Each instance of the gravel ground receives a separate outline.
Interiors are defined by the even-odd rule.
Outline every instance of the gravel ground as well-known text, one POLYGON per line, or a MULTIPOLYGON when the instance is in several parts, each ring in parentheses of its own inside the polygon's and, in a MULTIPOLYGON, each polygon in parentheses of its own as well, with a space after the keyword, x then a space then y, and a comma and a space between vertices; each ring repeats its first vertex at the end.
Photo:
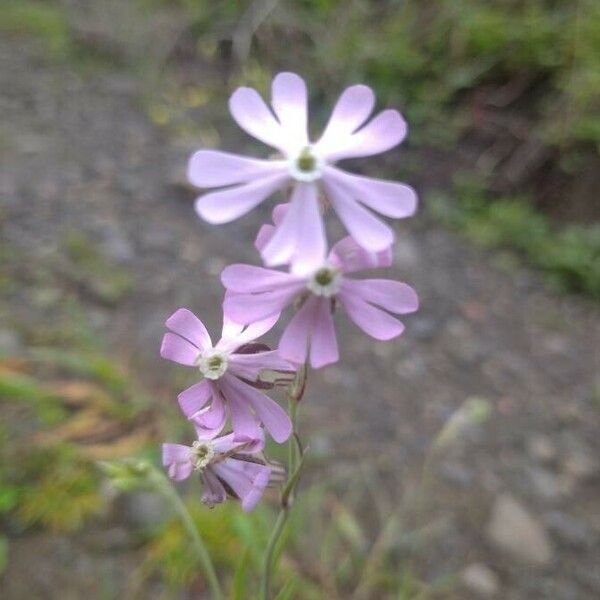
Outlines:
MULTIPOLYGON (((359 463, 369 465, 398 499, 409 489, 431 443, 451 415, 471 397, 486 400, 492 413, 485 423, 466 427, 433 463, 432 509, 445 525, 421 561, 426 577, 459 572, 464 589, 456 598, 477 598, 586 600, 600 597, 598 554, 600 539, 600 442, 597 434, 600 421, 600 323, 598 307, 580 298, 554 295, 529 270, 506 265, 501 256, 482 253, 422 216, 397 225, 398 241, 392 274, 414 285, 423 301, 419 313, 406 319, 407 334, 393 343, 373 343, 340 316, 341 362, 314 375, 304 413, 305 425, 326 469, 336 471, 359 463)), ((164 381, 173 370, 156 359, 164 318, 180 305, 190 307, 216 329, 222 292, 218 276, 224 264, 241 261, 258 262, 251 241, 261 222, 268 218, 268 206, 233 224, 214 228, 194 217, 190 193, 179 184, 189 148, 152 124, 141 107, 139 81, 121 70, 80 76, 67 66, 43 64, 36 49, 10 40, 0 41, 1 180, 0 185, 2 244, 17 250, 33 264, 51 267, 66 233, 78 230, 96 242, 109 259, 132 272, 133 292, 113 306, 82 289, 80 299, 95 330, 107 338, 117 354, 135 365, 161 401, 170 401, 164 381)), ((92 551, 79 540, 41 536, 15 539, 13 557, 2 582, 4 599, 37 598, 82 598, 94 593, 86 582, 94 568, 115 569, 100 543, 92 551), (57 577, 71 563, 76 577, 57 577)), ((43 322, 52 316, 52 300, 45 303, 23 283, 7 300, 12 321, 43 322)), ((231 150, 249 142, 229 124, 222 145, 231 150)), ((425 172, 418 176, 423 191, 428 185, 425 172)), ((3 329, 5 339, 10 331, 10 318, 3 329)))

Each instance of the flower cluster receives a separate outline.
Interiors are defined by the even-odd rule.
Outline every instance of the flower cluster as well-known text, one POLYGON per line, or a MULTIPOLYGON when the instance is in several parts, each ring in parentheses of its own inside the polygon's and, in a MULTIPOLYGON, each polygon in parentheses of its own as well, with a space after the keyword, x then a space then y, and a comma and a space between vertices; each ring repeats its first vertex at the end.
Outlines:
POLYGON ((396 110, 384 110, 369 120, 375 103, 373 91, 365 85, 353 85, 342 93, 320 138, 312 143, 308 131, 308 93, 304 81, 294 73, 281 73, 273 79, 270 109, 252 88, 238 88, 228 102, 232 116, 242 129, 279 152, 271 159, 257 159, 211 150, 200 150, 192 155, 188 168, 189 181, 198 188, 219 188, 196 199, 196 212, 209 223, 225 223, 242 216, 279 190, 286 194, 286 203, 274 207, 271 224, 262 225, 255 242, 265 267, 237 264, 226 267, 220 276, 226 292, 223 304, 223 337, 214 345, 203 323, 187 309, 179 309, 167 321, 161 352, 162 357, 197 369, 202 380, 181 393, 178 398, 181 411, 194 426, 197 438, 190 447, 167 443, 163 447, 163 462, 173 480, 185 479, 198 470, 205 486, 204 500, 210 503, 223 502, 227 494, 241 500, 244 510, 251 510, 274 475, 273 466, 263 457, 264 428, 278 444, 286 441, 292 432, 292 424, 286 412, 263 391, 288 380, 305 362, 318 369, 339 360, 333 313, 340 307, 354 324, 378 341, 399 337, 405 327, 395 316, 417 311, 419 301, 414 290, 405 283, 379 278, 358 279, 350 276, 360 271, 391 265, 394 231, 372 213, 394 218, 411 217, 418 202, 414 190, 405 184, 350 174, 335 166, 339 160, 375 155, 397 146, 406 136, 407 124, 396 110), (328 249, 323 212, 330 206, 350 234, 328 249), (285 328, 276 351, 255 340, 269 331, 288 307, 296 309, 285 328), (233 432, 220 435, 229 421, 233 432))

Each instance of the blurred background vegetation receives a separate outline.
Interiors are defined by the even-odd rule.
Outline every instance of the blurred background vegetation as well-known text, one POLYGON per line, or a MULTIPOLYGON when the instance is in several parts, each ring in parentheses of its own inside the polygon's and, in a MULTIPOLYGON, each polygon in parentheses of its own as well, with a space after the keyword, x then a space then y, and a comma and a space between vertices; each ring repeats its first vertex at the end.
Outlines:
POLYGON ((242 82, 264 89, 274 71, 284 68, 300 71, 310 80, 317 125, 324 121, 331 102, 344 84, 367 80, 377 91, 381 104, 400 107, 412 126, 408 154, 393 170, 416 173, 441 190, 431 204, 432 215, 484 245, 511 249, 547 274, 552 285, 600 298, 600 211, 598 173, 600 166, 600 7, 595 0, 578 0, 566 3, 549 0, 377 0, 314 0, 247 2, 217 2, 205 0, 133 0, 124 4, 107 0, 122 18, 105 28, 106 10, 91 2, 83 21, 77 2, 4 0, 0 28, 5 33, 27 33, 40 39, 51 57, 95 66, 125 63, 146 78, 149 115, 159 124, 168 125, 184 137, 214 141, 216 130, 198 131, 197 110, 242 82), (198 85, 197 74, 208 67, 220 77, 208 85, 198 85), (171 35, 152 35, 158 25, 171 35), (522 235, 532 222, 535 235, 522 235))
MULTIPOLYGON (((381 173, 411 181, 422 191, 426 218, 458 231, 478 245, 502 250, 507 261, 527 263, 540 271, 554 288, 600 300, 600 3, 595 0, 371 0, 220 1, 210 0, 110 0, 86 3, 73 0, 1 0, 0 34, 39 45, 41 63, 63 63, 87 76, 117 68, 134 74, 142 89, 142 107, 150 120, 179 140, 217 146, 220 142, 219 117, 208 123, 199 118, 208 103, 220 104, 240 82, 266 89, 273 73, 280 69, 297 70, 309 80, 317 132, 342 86, 362 80, 376 89, 380 104, 401 108, 411 126, 410 140, 398 163, 384 158, 381 173)), ((135 363, 124 366, 87 327, 86 309, 70 298, 45 328, 18 325, 28 351, 0 356, 0 521, 7 536, 0 536, 0 573, 10 551, 8 537, 31 531, 75 532, 104 514, 108 497, 95 461, 137 455, 157 461, 157 433, 180 431, 170 410, 158 411, 135 363)), ((290 529, 290 551, 283 557, 281 582, 290 581, 279 598, 349 598, 398 598, 451 597, 452 577, 424 584, 409 564, 398 572, 398 559, 445 523, 403 525, 412 507, 409 499, 399 515, 393 498, 380 497, 373 512, 367 476, 354 494, 347 476, 326 486, 314 486, 301 504, 290 529)), ((117 307, 130 291, 131 274, 104 258, 93 243, 79 232, 70 232, 61 243, 61 257, 51 272, 31 265, 10 246, 1 244, 0 286, 6 299, 14 292, 16 272, 25 273, 29 290, 65 281, 104 306, 117 307)), ((233 598, 247 598, 273 516, 266 506, 247 519, 233 504, 209 513, 190 494, 189 505, 230 582, 233 598)), ((184 589, 201 590, 197 566, 178 521, 166 519, 137 533, 145 558, 133 579, 132 598, 157 573, 166 586, 166 596, 184 589)))

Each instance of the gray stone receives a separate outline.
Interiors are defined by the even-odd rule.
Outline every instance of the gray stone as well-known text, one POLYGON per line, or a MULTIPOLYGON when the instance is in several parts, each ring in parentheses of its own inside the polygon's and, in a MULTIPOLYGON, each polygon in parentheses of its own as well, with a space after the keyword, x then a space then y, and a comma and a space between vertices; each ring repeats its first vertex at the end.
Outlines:
POLYGON ((530 468, 528 471, 529 478, 537 495, 543 499, 552 502, 571 495, 574 490, 573 480, 569 476, 557 475, 551 471, 543 468, 530 468))
POLYGON ((463 487, 467 487, 471 485, 474 478, 474 474, 472 470, 467 468, 463 464, 455 462, 446 462, 441 467, 441 474, 444 479, 453 484, 463 487))
POLYGON ((547 513, 544 519, 546 524, 551 532, 562 542, 567 545, 577 548, 585 548, 591 546, 594 542, 594 534, 590 526, 584 521, 561 511, 556 510, 547 513))
POLYGON ((136 527, 141 528, 154 527, 163 522, 169 517, 171 513, 167 507, 163 498, 157 494, 149 492, 136 492, 127 494, 122 497, 123 505, 123 515, 128 523, 136 527))
POLYGON ((9 355, 18 353, 22 348, 22 343, 19 335, 14 330, 8 329, 0 329, 0 355, 9 355))
POLYGON ((527 444, 528 452, 532 459, 542 463, 549 463, 555 460, 557 455, 557 451, 556 447, 548 435, 537 434, 530 437, 527 444))
POLYGON ((552 543, 542 523, 532 516, 524 506, 509 494, 502 494, 495 500, 486 532, 488 539, 493 546, 505 552, 515 559, 539 566, 545 566, 551 563, 553 556, 553 550, 552 543))
POLYGON ((497 576, 489 567, 482 563, 472 563, 465 568, 461 575, 461 579, 465 587, 480 597, 485 598, 493 598, 498 594, 499 588, 499 581, 497 576))
POLYGON ((599 464, 592 454, 581 451, 574 451, 567 456, 563 463, 563 467, 566 473, 578 480, 586 480, 591 478, 596 475, 599 469, 599 464))

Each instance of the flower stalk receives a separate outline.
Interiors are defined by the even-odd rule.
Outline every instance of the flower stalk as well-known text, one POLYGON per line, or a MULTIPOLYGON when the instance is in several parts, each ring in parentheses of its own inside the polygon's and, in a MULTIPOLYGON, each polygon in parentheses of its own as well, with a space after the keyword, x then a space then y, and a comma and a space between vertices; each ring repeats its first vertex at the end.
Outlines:
POLYGON ((222 589, 218 578, 209 552, 185 504, 168 479, 162 473, 155 469, 153 469, 152 477, 155 482, 155 487, 170 504, 179 517, 186 531, 190 537, 194 548, 204 570, 211 593, 212 600, 225 600, 225 596, 222 589))
POLYGON ((307 368, 305 363, 298 371, 294 382, 290 385, 288 393, 288 404, 289 414, 292 424, 292 434, 288 442, 288 480, 281 493, 280 510, 265 552, 261 582, 261 600, 270 600, 270 591, 275 551, 286 526, 292 508, 295 488, 299 480, 304 462, 305 451, 302 447, 297 429, 298 406, 306 388, 307 374, 307 368))

